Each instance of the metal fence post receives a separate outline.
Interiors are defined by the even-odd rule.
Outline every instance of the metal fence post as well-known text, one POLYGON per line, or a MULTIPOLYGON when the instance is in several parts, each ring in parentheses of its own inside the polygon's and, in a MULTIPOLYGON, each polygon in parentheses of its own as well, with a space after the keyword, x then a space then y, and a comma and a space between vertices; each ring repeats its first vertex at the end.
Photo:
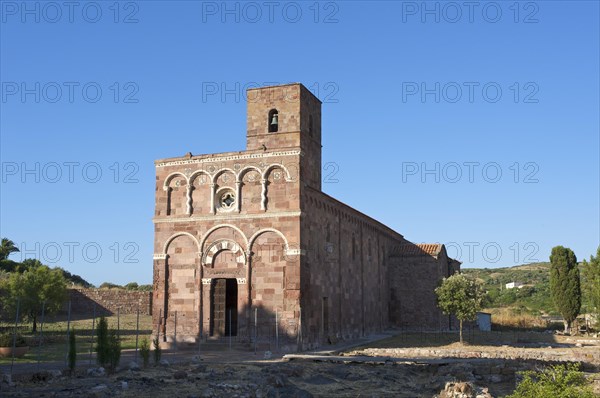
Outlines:
POLYGON ((91 333, 90 348, 89 360, 89 364, 91 367, 92 360, 93 344, 95 328, 96 308, 96 304, 94 301, 93 310, 93 320, 91 333))
POLYGON ((302 315, 301 308, 300 306, 299 311, 298 325, 297 342, 297 348, 299 352, 302 350, 303 339, 302 338, 302 315))
POLYGON ((135 356, 134 360, 137 364, 138 349, 139 331, 139 302, 138 305, 137 309, 136 326, 136 337, 135 352, 135 356))
POLYGON ((279 351, 279 339, 278 320, 278 310, 276 307, 275 312, 275 324, 276 342, 276 349, 278 353, 279 351))
POLYGON ((231 309, 229 309, 229 350, 233 349, 232 348, 232 322, 231 313, 231 309))
POLYGON ((173 342, 175 347, 177 344, 177 311, 174 311, 174 340, 173 342))
POLYGON ((16 339, 18 324, 19 315, 20 307, 20 298, 18 298, 17 301, 17 305, 15 322, 15 326, 13 336, 12 358, 11 365, 11 369, 10 373, 12 378, 13 367, 14 365, 16 346, 16 339))
POLYGON ((39 337, 38 354, 37 358, 38 366, 38 372, 40 367, 41 355, 42 344, 43 334, 43 330, 45 311, 45 305, 46 301, 44 300, 42 304, 42 309, 40 327, 39 337))
POLYGON ((67 338, 66 349, 65 362, 65 366, 68 366, 69 346, 70 329, 71 309, 71 300, 69 300, 68 309, 67 329, 67 338))

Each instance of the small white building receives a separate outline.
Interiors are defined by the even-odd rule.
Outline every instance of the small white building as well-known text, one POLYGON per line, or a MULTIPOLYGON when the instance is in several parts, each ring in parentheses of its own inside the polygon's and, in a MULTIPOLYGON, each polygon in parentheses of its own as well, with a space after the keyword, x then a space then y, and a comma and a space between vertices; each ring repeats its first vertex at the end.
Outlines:
POLYGON ((515 282, 506 283, 505 288, 508 289, 519 288, 519 289, 523 287, 525 285, 521 282, 519 282, 515 281, 515 282))

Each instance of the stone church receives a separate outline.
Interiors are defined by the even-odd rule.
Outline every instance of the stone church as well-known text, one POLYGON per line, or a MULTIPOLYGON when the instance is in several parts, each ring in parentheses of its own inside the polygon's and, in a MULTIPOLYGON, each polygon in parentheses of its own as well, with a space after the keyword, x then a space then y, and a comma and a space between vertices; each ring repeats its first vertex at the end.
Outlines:
POLYGON ((306 347, 313 347, 333 340, 353 338, 395 327, 426 329, 448 329, 452 320, 437 309, 433 290, 441 279, 458 271, 461 263, 448 257, 443 244, 413 244, 396 231, 321 191, 321 101, 300 83, 247 90, 247 146, 245 151, 177 157, 155 161, 156 175, 154 262, 153 329, 164 342, 192 342, 232 335, 241 342, 275 334, 306 347))

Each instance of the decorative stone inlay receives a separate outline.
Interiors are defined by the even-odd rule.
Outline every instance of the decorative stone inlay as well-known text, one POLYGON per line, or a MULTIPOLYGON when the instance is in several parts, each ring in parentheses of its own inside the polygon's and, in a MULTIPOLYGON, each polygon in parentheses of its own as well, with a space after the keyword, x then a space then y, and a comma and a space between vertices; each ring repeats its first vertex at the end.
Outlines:
POLYGON ((154 260, 165 260, 168 256, 168 254, 154 254, 153 257, 154 260))
POLYGON ((247 282, 246 278, 236 278, 237 283, 240 284, 247 284, 247 282))
POLYGON ((204 273, 206 277, 217 278, 232 278, 243 277, 245 271, 242 269, 214 269, 210 268, 206 269, 204 273))
POLYGON ((232 160, 257 159, 272 157, 292 156, 297 155, 303 156, 303 153, 299 150, 294 150, 292 151, 283 151, 266 153, 246 154, 233 155, 227 156, 196 159, 176 160, 168 160, 158 163, 157 162, 155 167, 161 167, 194 164, 211 163, 217 161, 225 162, 232 160))
MULTIPOLYGON (((199 215, 183 218, 175 218, 166 216, 152 218, 154 223, 175 223, 195 221, 206 220, 229 220, 233 216, 230 214, 219 214, 215 215, 199 215)), ((292 217, 296 216, 299 217, 303 215, 301 211, 282 211, 284 212, 279 212, 256 214, 245 214, 235 215, 236 219, 249 219, 272 218, 287 216, 292 217)))
POLYGON ((236 256, 236 260, 238 267, 242 267, 245 265, 246 261, 245 253, 242 250, 240 246, 236 242, 228 240, 219 240, 212 243, 205 252, 207 253, 202 262, 203 266, 211 266, 215 255, 220 251, 227 250, 232 252, 236 256))
POLYGON ((210 285, 211 283, 212 278, 202 278, 202 284, 205 285, 210 285))

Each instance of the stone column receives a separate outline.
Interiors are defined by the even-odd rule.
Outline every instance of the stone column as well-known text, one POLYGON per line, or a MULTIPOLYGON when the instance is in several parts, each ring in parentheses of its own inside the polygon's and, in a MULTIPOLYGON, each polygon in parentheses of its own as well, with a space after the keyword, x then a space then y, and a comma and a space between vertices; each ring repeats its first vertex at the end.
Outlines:
POLYGON ((267 181, 266 179, 262 179, 261 182, 262 186, 261 199, 261 210, 266 211, 267 191, 267 181))
POLYGON ((198 251, 198 255, 196 260, 197 274, 197 279, 195 282, 197 287, 198 293, 197 317, 198 325, 198 341, 202 340, 203 334, 203 307, 202 286, 203 288, 202 282, 203 274, 202 257, 203 253, 198 251))
POLYGON ((153 326, 152 324, 153 333, 155 332, 159 335, 165 336, 166 330, 166 319, 165 315, 168 309, 168 282, 167 261, 168 255, 158 253, 153 256, 154 267, 153 288, 153 307, 152 311, 153 315, 153 326))
POLYGON ((202 327, 202 336, 209 336, 210 332, 210 294, 212 279, 210 278, 202 278, 201 280, 202 312, 202 321, 201 319, 202 327))
POLYGON ((247 332, 246 332, 249 337, 252 336, 251 324, 252 314, 252 299, 251 295, 252 283, 252 252, 249 248, 246 252, 246 274, 245 272, 246 280, 246 292, 247 296, 246 317, 246 322, 247 332))
POLYGON ((211 201, 210 210, 211 214, 215 214, 215 201, 216 189, 216 185, 215 183, 211 183, 210 185, 211 189, 211 201))
POLYGON ((240 181, 236 181, 236 196, 237 200, 236 202, 237 210, 238 214, 241 210, 241 199, 242 201, 241 194, 241 186, 242 182, 240 181))
POLYGON ((193 184, 189 183, 187 185, 186 199, 188 200, 186 201, 187 207, 187 215, 191 215, 192 213, 192 198, 193 184))

